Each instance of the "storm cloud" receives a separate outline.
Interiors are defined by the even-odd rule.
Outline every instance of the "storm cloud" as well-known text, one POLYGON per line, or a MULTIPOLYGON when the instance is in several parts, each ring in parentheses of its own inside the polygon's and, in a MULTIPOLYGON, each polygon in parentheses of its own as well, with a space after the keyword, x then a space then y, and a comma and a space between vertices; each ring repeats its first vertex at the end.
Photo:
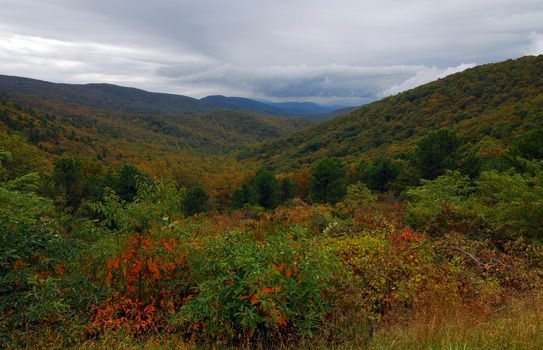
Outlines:
POLYGON ((0 0, 0 73, 54 81, 79 83, 106 82, 198 97, 214 94, 251 97, 276 101, 313 101, 325 104, 361 104, 411 88, 479 64, 543 53, 543 3, 539 0, 422 0, 404 1, 398 0, 372 1, 350 0, 337 1, 319 0, 202 0, 198 1, 84 0, 0 0))

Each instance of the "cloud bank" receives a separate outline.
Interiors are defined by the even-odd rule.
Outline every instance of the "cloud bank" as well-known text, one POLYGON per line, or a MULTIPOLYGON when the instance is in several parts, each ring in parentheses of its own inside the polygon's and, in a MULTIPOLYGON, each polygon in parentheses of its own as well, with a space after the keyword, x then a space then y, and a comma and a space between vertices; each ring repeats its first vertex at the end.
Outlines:
POLYGON ((176 1, 110 0, 3 0, 0 15, 0 74, 17 75, 59 82, 85 83, 106 82, 198 97, 214 94, 251 97, 276 101, 306 100, 328 104, 361 104, 403 91, 473 66, 531 54, 543 54, 543 3, 539 0, 488 0, 414 1, 386 0, 380 1, 346 0, 335 2, 324 0, 229 0, 176 1))

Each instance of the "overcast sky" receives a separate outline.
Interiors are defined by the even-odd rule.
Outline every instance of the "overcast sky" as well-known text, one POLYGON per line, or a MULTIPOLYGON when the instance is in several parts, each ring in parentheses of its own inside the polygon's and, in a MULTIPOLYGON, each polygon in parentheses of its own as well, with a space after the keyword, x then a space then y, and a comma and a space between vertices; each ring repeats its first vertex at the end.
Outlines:
POLYGON ((24 76, 51 81, 77 83, 105 82, 197 97, 215 94, 256 98, 278 101, 311 101, 327 104, 360 104, 399 92, 472 66, 526 55, 543 53, 543 0, 537 0, 173 0, 0 0, 0 74, 24 76))

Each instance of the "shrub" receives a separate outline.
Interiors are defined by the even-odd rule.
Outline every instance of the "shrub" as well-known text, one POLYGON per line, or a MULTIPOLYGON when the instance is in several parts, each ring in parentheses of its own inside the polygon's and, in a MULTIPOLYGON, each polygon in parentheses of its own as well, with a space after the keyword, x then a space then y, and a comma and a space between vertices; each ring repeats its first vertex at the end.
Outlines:
POLYGON ((468 199, 474 190, 469 178, 455 171, 447 173, 432 181, 426 180, 422 180, 422 186, 407 191, 407 194, 411 199, 407 206, 406 214, 408 223, 415 229, 424 231, 434 236, 443 234, 451 230, 472 234, 473 229, 480 230, 477 227, 477 221, 470 209, 468 199))
POLYGON ((349 185, 347 188, 346 195, 341 203, 345 206, 351 208, 355 208, 371 206, 377 202, 377 196, 372 193, 367 187, 360 183, 349 185))
POLYGON ((329 295, 332 279, 332 265, 330 257, 313 249, 311 242, 303 237, 304 232, 291 231, 270 236, 262 241, 256 241, 246 234, 234 232, 212 239, 201 249, 193 253, 190 258, 194 284, 198 286, 197 293, 177 314, 177 322, 195 339, 224 339, 232 341, 251 338, 255 336, 290 329, 299 334, 312 334, 316 329, 329 308, 329 295))
POLYGON ((426 247, 427 245, 423 235, 417 234, 408 229, 394 231, 388 234, 375 234, 363 233, 358 235, 336 240, 332 242, 335 252, 352 276, 350 283, 354 284, 366 310, 375 314, 383 313, 386 309, 395 303, 399 303, 404 306, 409 306, 418 301, 419 294, 425 287, 428 277, 427 272, 432 260, 432 254, 426 247))
POLYGON ((167 322, 169 318, 181 305, 188 291, 188 282, 190 271, 186 262, 186 253, 180 248, 178 238, 166 232, 167 228, 156 227, 145 234, 139 233, 128 235, 120 251, 107 260, 100 274, 102 283, 109 291, 109 295, 103 303, 94 306, 94 315, 87 329, 92 333, 123 330, 130 334, 135 335, 167 328, 167 322))
POLYGON ((536 177, 527 174, 501 173, 492 171, 482 173, 480 177, 473 185, 467 177, 462 176, 457 172, 453 172, 443 175, 432 181, 423 181, 423 185, 407 192, 411 199, 407 207, 407 219, 412 226, 433 235, 439 235, 449 231, 455 231, 479 238, 489 237, 499 241, 515 239, 521 236, 539 240, 543 238, 543 232, 540 225, 543 220, 543 177, 540 172, 536 177))
POLYGON ((40 197, 30 190, 16 190, 20 187, 34 188, 38 179, 30 174, 0 185, 0 255, 0 342, 26 332, 31 333, 41 326, 62 323, 66 318, 66 311, 70 308, 63 299, 64 295, 58 280, 63 276, 62 261, 64 250, 56 222, 52 219, 53 209, 52 202, 40 197))
POLYGON ((476 183, 478 191, 476 195, 471 198, 475 212, 485 219, 492 228, 494 239, 516 239, 519 235, 538 240, 543 240, 543 172, 536 176, 532 176, 525 174, 484 172, 476 183))
POLYGON ((164 221, 163 219, 169 220, 179 214, 180 203, 179 194, 174 181, 169 180, 157 181, 150 181, 142 180, 138 186, 138 192, 133 201, 128 203, 121 198, 113 191, 106 191, 102 202, 89 204, 95 213, 101 217, 101 223, 106 229, 115 231, 120 233, 137 232, 143 232, 151 227, 152 223, 164 221))

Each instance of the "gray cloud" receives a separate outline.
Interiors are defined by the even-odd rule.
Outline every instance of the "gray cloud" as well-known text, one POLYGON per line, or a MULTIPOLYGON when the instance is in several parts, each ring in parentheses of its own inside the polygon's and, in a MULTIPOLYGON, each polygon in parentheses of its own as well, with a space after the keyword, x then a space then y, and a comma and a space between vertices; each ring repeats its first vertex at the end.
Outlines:
POLYGON ((158 74, 167 76, 179 85, 214 86, 217 91, 223 90, 235 91, 239 94, 254 97, 264 97, 276 100, 294 99, 299 100, 311 100, 324 103, 333 101, 350 104, 364 103, 375 99, 376 94, 386 89, 393 84, 402 82, 425 68, 421 66, 387 66, 365 67, 342 65, 311 66, 305 65, 289 66, 238 67, 230 64, 226 64, 208 69, 187 72, 185 66, 159 68, 158 74))
POLYGON ((446 68, 447 69, 440 69, 436 67, 423 67, 417 70, 415 74, 402 82, 402 83, 394 85, 382 91, 379 95, 380 97, 384 97, 402 92, 435 80, 446 77, 446 76, 466 70, 466 69, 474 67, 476 64, 472 63, 470 64, 460 64, 459 66, 446 68))
POLYGON ((527 55, 539 55, 543 54, 543 35, 542 33, 532 32, 530 35, 530 39, 531 43, 528 49, 525 53, 527 55))
POLYGON ((410 88, 471 66, 543 51, 543 3, 539 0, 418 0, 408 1, 394 0, 372 1, 350 0, 335 1, 323 0, 205 0, 199 1, 177 0, 144 1, 128 0, 1 0, 0 25, 0 73, 77 83, 102 81, 200 97, 210 94, 237 95, 275 100, 309 100, 324 103, 360 104, 410 88))

